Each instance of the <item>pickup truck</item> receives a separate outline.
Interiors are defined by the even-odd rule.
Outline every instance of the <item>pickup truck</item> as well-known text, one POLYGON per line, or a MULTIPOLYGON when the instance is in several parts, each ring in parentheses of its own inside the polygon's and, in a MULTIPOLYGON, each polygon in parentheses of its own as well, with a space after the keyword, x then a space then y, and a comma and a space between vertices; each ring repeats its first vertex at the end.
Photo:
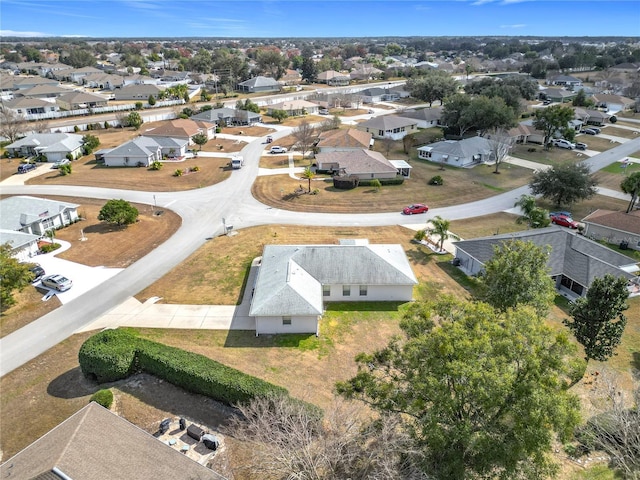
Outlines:
POLYGON ((244 160, 242 156, 233 156, 231 160, 231 165, 232 169, 241 169, 244 164, 244 160))

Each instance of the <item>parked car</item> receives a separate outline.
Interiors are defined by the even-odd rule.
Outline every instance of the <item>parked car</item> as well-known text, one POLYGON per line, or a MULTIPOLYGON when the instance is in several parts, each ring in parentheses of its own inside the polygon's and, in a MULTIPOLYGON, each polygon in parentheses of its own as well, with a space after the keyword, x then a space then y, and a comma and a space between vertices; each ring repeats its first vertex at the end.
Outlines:
POLYGON ((552 102, 552 100, 546 99, 543 101, 543 105, 550 105, 552 102))
POLYGON ((550 214, 551 223, 562 226, 568 227, 572 229, 578 229, 578 223, 573 220, 570 216, 559 214, 554 214, 556 215, 550 214))
POLYGON ((553 141, 552 139, 552 144, 557 147, 567 149, 573 149, 577 146, 575 144, 565 139, 554 139, 553 141))
POLYGON ((415 214, 426 213, 429 209, 428 205, 422 204, 413 204, 404 208, 402 213, 406 215, 411 215, 415 214))
POLYGON ((585 143, 581 142, 576 142, 575 144, 575 148, 579 150, 586 150, 588 147, 589 146, 585 143))
POLYGON ((329 114, 329 110, 326 108, 320 108, 319 110, 319 114, 323 115, 327 115, 329 114))
POLYGON ((70 160, 66 158, 64 158, 54 163, 51 168, 56 169, 60 168, 62 166, 70 163, 70 160))
POLYGON ((273 138, 271 136, 267 136, 266 139, 266 143, 269 144, 273 142, 273 138))
POLYGON ((45 271, 40 265, 36 263, 31 263, 29 269, 33 276, 31 282, 35 282, 39 280, 46 275, 45 271))
POLYGON ((43 286, 62 292, 68 290, 72 287, 72 281, 62 275, 54 274, 42 278, 41 283, 43 286))
POLYGON ((23 174, 21 173, 26 173, 37 168, 37 165, 32 163, 25 163, 18 166, 17 172, 23 174))
POLYGON ((580 133, 591 135, 595 135, 599 133, 599 129, 596 130, 595 128, 585 128, 580 130, 580 133))
POLYGON ((572 216, 571 212, 565 211, 558 211, 556 212, 550 212, 549 215, 551 217, 561 215, 572 218, 572 216))
POLYGON ((272 146, 270 149, 270 153, 273 154, 277 154, 286 153, 287 151, 287 149, 283 147, 277 146, 272 146))

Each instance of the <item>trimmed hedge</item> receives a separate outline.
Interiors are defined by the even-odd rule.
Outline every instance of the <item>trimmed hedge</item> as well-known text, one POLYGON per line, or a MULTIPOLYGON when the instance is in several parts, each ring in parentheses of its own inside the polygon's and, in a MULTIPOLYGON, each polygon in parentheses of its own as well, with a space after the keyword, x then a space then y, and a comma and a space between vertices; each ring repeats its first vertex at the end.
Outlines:
POLYGON ((400 175, 395 178, 391 179, 359 179, 359 186, 372 186, 372 182, 375 182, 375 180, 378 180, 382 186, 389 185, 400 185, 404 183, 405 177, 400 175))
POLYGON ((90 397, 90 402, 95 402, 108 409, 110 409, 113 402, 113 393, 108 389, 101 389, 93 394, 91 398, 90 397))
POLYGON ((191 392, 201 394, 230 405, 247 402, 253 398, 271 395, 289 395, 286 389, 246 374, 201 355, 140 338, 130 331, 117 329, 101 332, 86 340, 79 351, 79 362, 83 374, 88 377, 93 377, 99 382, 107 382, 123 379, 134 373, 147 372, 191 392))

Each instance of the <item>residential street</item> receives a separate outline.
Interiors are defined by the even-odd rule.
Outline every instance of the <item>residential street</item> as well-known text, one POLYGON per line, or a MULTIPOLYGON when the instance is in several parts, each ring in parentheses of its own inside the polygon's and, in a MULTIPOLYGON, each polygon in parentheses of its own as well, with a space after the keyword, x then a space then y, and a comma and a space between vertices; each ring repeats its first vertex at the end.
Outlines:
MULTIPOLYGON (((215 186, 184 192, 147 192, 86 187, 2 185, 2 195, 23 194, 56 195, 106 199, 121 198, 134 202, 153 205, 155 200, 159 208, 170 208, 182 217, 182 226, 169 240, 129 267, 83 295, 0 340, 0 377, 37 356, 103 315, 155 281, 179 264, 208 240, 223 233, 223 221, 237 230, 256 225, 271 224, 345 226, 371 226, 425 223, 425 216, 407 218, 398 212, 374 214, 311 214, 278 210, 260 203, 251 196, 251 186, 258 173, 259 158, 265 146, 262 138, 249 143, 241 152, 245 159, 245 167, 233 172, 229 179, 215 186)), ((528 190, 527 186, 474 203, 430 210, 426 219, 438 215, 451 220, 463 219, 511 209, 516 199, 528 190)), ((640 150, 640 137, 585 160, 595 171, 640 150)), ((283 129, 273 136, 277 138, 287 134, 287 130, 283 129)))

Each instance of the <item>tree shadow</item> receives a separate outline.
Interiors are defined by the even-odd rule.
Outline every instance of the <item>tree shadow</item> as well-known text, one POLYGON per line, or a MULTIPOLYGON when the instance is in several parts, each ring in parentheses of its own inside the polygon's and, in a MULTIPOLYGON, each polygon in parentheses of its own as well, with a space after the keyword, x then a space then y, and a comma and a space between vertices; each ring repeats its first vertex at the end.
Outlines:
POLYGON ((633 369, 632 374, 635 378, 640 378, 640 351, 637 351, 632 353, 632 359, 630 363, 632 368, 633 369))
POLYGON ((83 397, 94 393, 102 387, 84 377, 79 366, 60 375, 51 381, 47 387, 47 393, 54 397, 68 399, 83 397))

